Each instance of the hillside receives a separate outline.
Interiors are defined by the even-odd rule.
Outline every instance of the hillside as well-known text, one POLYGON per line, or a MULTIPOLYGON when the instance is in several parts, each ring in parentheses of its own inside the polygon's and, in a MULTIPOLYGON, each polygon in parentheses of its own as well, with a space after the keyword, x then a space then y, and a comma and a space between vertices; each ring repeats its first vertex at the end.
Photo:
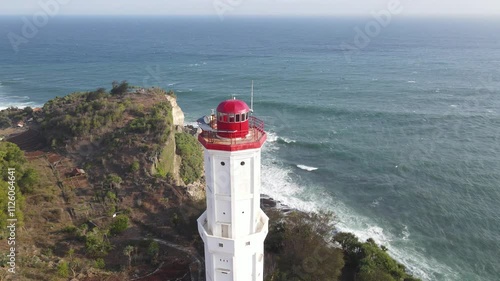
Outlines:
MULTIPOLYGON (((106 277, 122 280, 125 275, 143 276, 159 269, 156 274, 140 280, 187 276, 196 253, 192 244, 198 242, 196 228, 191 224, 205 207, 193 200, 189 193, 200 193, 196 185, 185 186, 202 180, 202 161, 201 150, 195 138, 183 131, 183 114, 176 102, 174 94, 157 88, 145 89, 133 88, 124 83, 114 85, 110 92, 100 89, 90 92, 75 93, 48 101, 42 109, 32 110, 8 109, 0 117, 7 125, 0 135, 15 133, 8 140, 17 144, 25 151, 26 160, 20 160, 24 166, 37 171, 36 184, 27 192, 23 192, 28 207, 24 209, 25 225, 18 238, 21 242, 18 255, 24 257, 17 265, 23 280, 65 280, 70 277, 80 280, 101 280, 106 277), (13 129, 20 121, 26 124, 23 128, 13 129), (151 237, 161 239, 154 242, 151 237)), ((0 250, 6 252, 7 243, 1 243, 0 250)), ((200 272, 201 268, 192 267, 191 271, 200 272)))

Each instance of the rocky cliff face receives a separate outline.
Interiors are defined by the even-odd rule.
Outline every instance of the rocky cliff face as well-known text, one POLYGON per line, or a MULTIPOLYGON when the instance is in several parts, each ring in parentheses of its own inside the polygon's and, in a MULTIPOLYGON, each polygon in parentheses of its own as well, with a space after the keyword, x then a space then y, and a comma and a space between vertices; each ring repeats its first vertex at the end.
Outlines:
POLYGON ((184 125, 184 114, 182 110, 177 103, 177 101, 175 97, 167 95, 167 99, 170 103, 172 107, 173 123, 177 128, 182 128, 184 125))

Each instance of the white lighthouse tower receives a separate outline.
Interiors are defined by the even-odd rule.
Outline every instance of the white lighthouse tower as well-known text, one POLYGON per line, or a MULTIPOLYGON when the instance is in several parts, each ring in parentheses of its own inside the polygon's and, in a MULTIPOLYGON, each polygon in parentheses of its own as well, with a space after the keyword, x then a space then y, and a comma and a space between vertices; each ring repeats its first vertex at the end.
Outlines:
POLYGON ((230 99, 219 104, 216 113, 198 120, 202 133, 197 138, 204 147, 204 163, 206 178, 206 195, 207 209, 197 221, 199 233, 204 243, 206 271, 206 281, 263 281, 264 251, 264 241, 268 231, 268 218, 260 208, 260 183, 261 149, 266 139, 266 135, 262 121, 250 115, 250 109, 246 103, 240 100, 230 99))

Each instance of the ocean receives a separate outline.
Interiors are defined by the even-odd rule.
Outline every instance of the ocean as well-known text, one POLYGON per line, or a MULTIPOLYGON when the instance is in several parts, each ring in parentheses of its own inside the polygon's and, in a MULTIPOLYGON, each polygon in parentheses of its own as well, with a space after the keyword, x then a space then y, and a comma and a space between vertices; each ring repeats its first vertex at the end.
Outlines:
POLYGON ((358 35, 373 19, 369 17, 325 17, 315 18, 227 17, 222 21, 217 17, 54 17, 35 32, 23 34, 23 21, 21 16, 2 16, 0 22, 0 108, 11 106, 40 106, 52 97, 104 87, 110 88, 113 80, 126 80, 137 86, 158 86, 175 91, 188 123, 208 113, 221 101, 233 95, 249 102, 251 80, 255 83, 255 114, 266 122, 269 139, 263 151, 263 192, 292 207, 307 211, 330 210, 336 213, 340 230, 353 232, 364 240, 371 237, 388 248, 390 253, 422 280, 500 280, 500 31, 500 20, 492 18, 393 18, 389 25, 369 35, 358 35), (14 51, 11 41, 13 35, 24 38, 14 51))

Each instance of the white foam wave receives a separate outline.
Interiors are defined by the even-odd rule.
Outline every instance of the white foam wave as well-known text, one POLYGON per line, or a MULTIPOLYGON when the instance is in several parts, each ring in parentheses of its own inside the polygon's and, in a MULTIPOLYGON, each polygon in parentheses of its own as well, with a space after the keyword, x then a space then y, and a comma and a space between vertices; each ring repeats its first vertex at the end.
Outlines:
POLYGON ((279 139, 286 143, 291 144, 289 143, 294 143, 297 141, 290 139, 289 139, 285 137, 279 137, 279 139))
POLYGON ((2 110, 6 109, 10 107, 24 108, 29 106, 30 107, 41 107, 41 105, 35 103, 31 101, 30 102, 30 97, 26 96, 10 96, 3 93, 0 93, 0 110, 2 110))
POLYGON ((192 126, 196 128, 198 127, 198 123, 194 121, 185 121, 184 124, 184 126, 192 126))
POLYGON ((267 134, 267 142, 270 143, 276 142, 278 139, 278 137, 276 133, 272 132, 266 132, 267 134))
MULTIPOLYGON (((276 141, 279 137, 274 133, 268 133, 268 145, 263 149, 262 178, 262 192, 292 208, 308 212, 317 212, 321 210, 333 211, 339 220, 336 226, 339 231, 350 232, 356 235, 362 242, 370 238, 374 239, 378 244, 383 245, 389 249, 389 253, 412 273, 423 280, 435 280, 438 275, 446 280, 459 280, 458 274, 450 268, 427 256, 419 250, 410 238, 410 231, 406 225, 402 233, 395 235, 388 232, 368 218, 357 213, 338 200, 321 186, 302 186, 292 177, 293 171, 274 157, 273 152, 277 146, 276 141)), ((382 199, 378 198, 373 202, 379 203, 382 199)))
POLYGON ((318 169, 317 167, 313 167, 299 164, 300 165, 295 165, 299 168, 303 170, 310 171, 314 171, 318 169))
POLYGON ((412 83, 412 84, 416 83, 416 81, 410 80, 411 81, 407 81, 407 83, 412 83))

